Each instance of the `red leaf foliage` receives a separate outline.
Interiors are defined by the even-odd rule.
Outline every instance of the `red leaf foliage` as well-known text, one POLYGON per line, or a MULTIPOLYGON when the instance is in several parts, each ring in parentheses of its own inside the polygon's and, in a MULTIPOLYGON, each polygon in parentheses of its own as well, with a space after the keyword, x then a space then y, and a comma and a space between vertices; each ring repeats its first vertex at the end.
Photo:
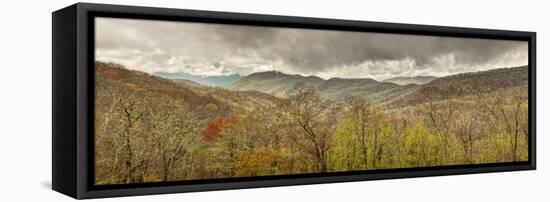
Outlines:
POLYGON ((230 127, 236 123, 236 121, 234 117, 220 117, 213 120, 208 123, 206 128, 202 131, 202 140, 206 142, 210 142, 214 140, 220 136, 221 135, 220 133, 223 128, 227 128, 230 127))
POLYGON ((128 78, 122 75, 118 72, 113 70, 108 69, 104 71, 105 76, 111 79, 118 80, 120 80, 124 81, 128 80, 128 78))

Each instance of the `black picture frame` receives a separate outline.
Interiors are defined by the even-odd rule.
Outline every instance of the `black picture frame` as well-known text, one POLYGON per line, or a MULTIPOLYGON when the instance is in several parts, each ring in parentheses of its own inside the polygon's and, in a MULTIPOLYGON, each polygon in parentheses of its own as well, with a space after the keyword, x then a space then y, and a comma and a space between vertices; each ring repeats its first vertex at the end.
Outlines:
POLYGON ((78 199, 138 195, 188 192, 233 189, 357 181, 434 176, 528 170, 536 170, 536 32, 529 32, 481 29, 358 21, 311 18, 189 10, 82 3, 78 3, 52 13, 52 107, 53 111, 52 136, 52 189, 78 199), (222 179, 119 185, 93 185, 94 126, 94 17, 106 17, 200 22, 211 23, 302 28, 409 34, 498 39, 527 41, 529 53, 529 160, 524 162, 447 166, 368 171, 354 171, 338 173, 328 173, 222 179))

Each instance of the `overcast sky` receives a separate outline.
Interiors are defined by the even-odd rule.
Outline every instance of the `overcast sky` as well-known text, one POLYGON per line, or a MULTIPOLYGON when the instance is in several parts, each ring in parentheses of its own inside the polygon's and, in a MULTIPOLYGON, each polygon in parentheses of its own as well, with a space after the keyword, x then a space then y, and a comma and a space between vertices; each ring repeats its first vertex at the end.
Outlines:
POLYGON ((129 68, 150 73, 159 71, 168 72, 182 72, 206 75, 225 75, 237 73, 243 75, 255 72, 275 70, 291 74, 316 75, 325 78, 339 77, 346 78, 358 78, 367 77, 379 80, 397 76, 438 76, 496 68, 526 65, 528 60, 528 42, 407 35, 335 31, 303 29, 229 25, 106 18, 96 18, 96 60, 119 63, 129 68))

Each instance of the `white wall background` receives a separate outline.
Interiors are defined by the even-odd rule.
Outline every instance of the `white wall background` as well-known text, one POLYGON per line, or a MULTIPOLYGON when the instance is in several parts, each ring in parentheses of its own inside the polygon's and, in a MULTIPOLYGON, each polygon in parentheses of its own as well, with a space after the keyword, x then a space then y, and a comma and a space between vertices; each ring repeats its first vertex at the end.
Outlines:
MULTIPOLYGON (((254 13, 391 22, 517 30, 536 31, 538 35, 537 101, 538 137, 538 171, 532 171, 405 179, 331 184, 177 194, 114 198, 106 201, 278 201, 388 201, 542 201, 550 199, 548 188, 550 184, 550 168, 548 140, 547 135, 550 131, 550 124, 545 124, 549 120, 550 82, 545 77, 550 75, 549 63, 550 31, 548 6, 545 1, 536 0, 508 1, 486 1, 466 0, 444 1, 402 0, 355 1, 339 0, 313 1, 281 0, 258 1, 254 0, 232 0, 228 1, 200 0, 170 1, 166 0, 146 1, 125 1, 89 1, 99 3, 111 3, 146 6, 254 13)), ((0 180, 0 201, 68 201, 70 198, 50 190, 51 182, 51 12, 74 3, 68 0, 36 1, 2 1, 0 8, 0 180)))

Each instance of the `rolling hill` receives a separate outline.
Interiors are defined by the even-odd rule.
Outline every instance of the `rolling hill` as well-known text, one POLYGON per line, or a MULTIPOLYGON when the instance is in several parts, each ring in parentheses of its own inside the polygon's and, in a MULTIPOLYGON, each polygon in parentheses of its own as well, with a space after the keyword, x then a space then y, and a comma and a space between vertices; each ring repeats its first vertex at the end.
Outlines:
POLYGON ((440 100, 470 96, 479 93, 484 93, 524 86, 528 85, 528 66, 521 66, 519 67, 513 67, 494 69, 490 70, 457 74, 439 78, 423 85, 409 85, 395 88, 388 91, 382 92, 376 96, 384 98, 383 102, 385 105, 398 106, 413 105, 426 102, 430 99, 440 100))
POLYGON ((391 82, 381 82, 367 78, 355 79, 333 78, 327 80, 314 76, 310 76, 292 75, 274 71, 254 73, 223 87, 227 89, 237 91, 257 91, 270 94, 282 98, 284 98, 288 90, 298 83, 303 83, 314 87, 318 92, 321 97, 334 100, 342 100, 350 96, 362 95, 366 94, 373 100, 387 106, 393 106, 397 107, 422 103, 429 99, 444 99, 452 97, 458 97, 470 95, 481 90, 485 92, 523 85, 527 85, 528 79, 528 75, 527 66, 515 67, 495 69, 484 71, 464 73, 438 78, 432 77, 402 77, 391 79, 395 82, 404 83, 409 82, 426 83, 424 84, 408 84, 402 85, 391 82), (426 98, 428 90, 430 91, 432 98, 426 98))
POLYGON ((183 100, 193 106, 201 108, 209 104, 217 105, 219 110, 215 113, 223 113, 229 109, 228 106, 209 96, 204 96, 196 93, 188 88, 183 87, 171 80, 148 74, 140 71, 130 70, 121 65, 113 63, 95 62, 96 82, 96 91, 107 92, 117 92, 124 93, 125 96, 131 96, 141 98, 150 96, 152 97, 165 96, 177 100, 183 100))
POLYGON ((240 111, 256 109, 260 107, 271 106, 279 99, 271 95, 255 91, 243 91, 237 92, 217 87, 206 86, 190 80, 184 79, 168 79, 138 71, 130 70, 121 65, 111 63, 95 62, 96 74, 96 87, 98 91, 104 92, 121 93, 142 99, 146 97, 168 97, 188 104, 194 109, 198 111, 202 111, 212 117, 225 115, 236 111, 240 111))
POLYGON ((291 75, 275 71, 253 73, 223 87, 213 87, 186 79, 169 79, 137 71, 129 70, 119 65, 111 63, 96 62, 96 85, 100 88, 113 88, 129 92, 148 92, 154 94, 165 95, 183 100, 198 108, 203 108, 209 104, 216 105, 219 113, 228 113, 233 110, 249 110, 264 106, 271 106, 286 95, 287 91, 300 82, 314 87, 322 98, 340 101, 350 96, 367 95, 372 100, 384 106, 392 108, 421 104, 431 99, 442 100, 452 98, 458 98, 475 94, 481 91, 488 92, 524 86, 528 85, 528 66, 495 69, 486 71, 464 73, 437 78, 426 84, 411 84, 401 85, 390 82, 381 82, 367 78, 354 79, 332 78, 327 80, 314 76, 291 75))
POLYGON ((505 68, 446 76, 421 85, 417 84, 400 85, 366 78, 354 79, 333 78, 327 80, 313 76, 290 75, 279 72, 262 72, 249 75, 231 84, 227 88, 207 86, 187 79, 168 79, 134 70, 113 63, 95 62, 94 119, 94 170, 98 171, 94 176, 95 184, 113 184, 233 178, 237 177, 264 176, 318 172, 338 172, 342 170, 389 169, 429 166, 461 165, 481 163, 528 161, 529 128, 528 67, 505 68), (284 99, 285 92, 299 82, 312 86, 324 100, 312 95, 308 88, 290 99, 284 99), (369 100, 357 99, 342 101, 344 97, 365 94, 369 100), (453 159, 440 161, 436 159, 453 159))
POLYGON ((294 87, 298 83, 303 83, 307 85, 316 87, 321 85, 324 81, 323 79, 314 76, 306 77, 299 75, 292 75, 286 74, 276 71, 270 71, 266 72, 260 72, 251 74, 236 81, 223 87, 230 90, 243 91, 254 90, 259 92, 268 93, 278 97, 284 97, 287 91, 294 87))
POLYGON ((332 78, 327 80, 314 76, 291 75, 275 71, 270 71, 268 72, 264 72, 254 73, 247 76, 224 87, 230 90, 241 91, 246 91, 253 90, 265 93, 268 93, 278 97, 285 97, 287 91, 293 88, 296 84, 301 83, 311 86, 317 89, 321 97, 336 100, 341 100, 347 97, 363 94, 373 94, 400 86, 393 83, 383 82, 379 82, 375 80, 367 78, 357 79, 352 79, 332 78))

